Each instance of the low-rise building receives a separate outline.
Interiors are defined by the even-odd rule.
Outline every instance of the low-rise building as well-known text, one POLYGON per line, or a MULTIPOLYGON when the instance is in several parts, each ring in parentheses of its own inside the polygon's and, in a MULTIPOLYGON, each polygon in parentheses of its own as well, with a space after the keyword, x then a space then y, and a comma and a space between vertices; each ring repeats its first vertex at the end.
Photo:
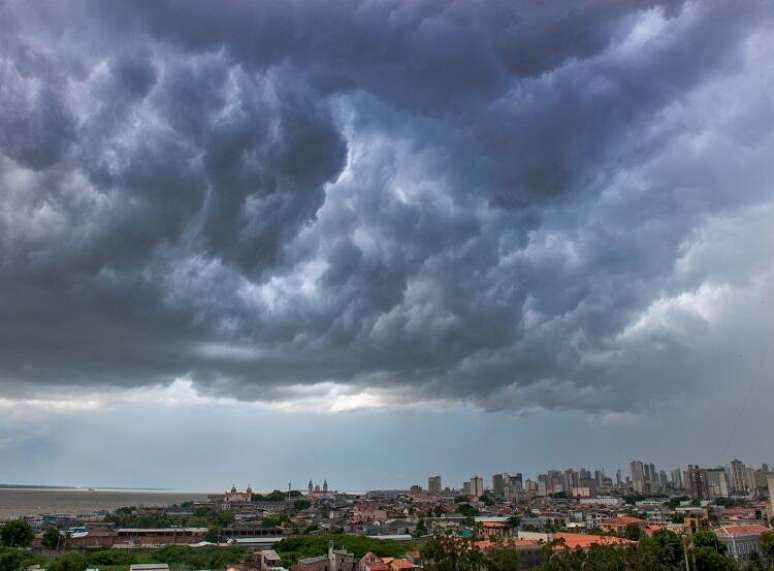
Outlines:
POLYGON ((758 524, 745 525, 723 526, 715 530, 719 541, 726 546, 727 556, 734 558, 741 567, 746 566, 753 552, 758 552, 760 547, 759 543, 761 534, 768 531, 768 527, 758 524))

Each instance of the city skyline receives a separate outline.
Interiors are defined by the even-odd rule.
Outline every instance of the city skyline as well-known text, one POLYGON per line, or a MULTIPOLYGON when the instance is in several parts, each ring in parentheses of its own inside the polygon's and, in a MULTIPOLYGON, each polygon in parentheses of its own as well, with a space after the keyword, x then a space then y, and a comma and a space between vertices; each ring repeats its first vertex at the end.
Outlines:
MULTIPOLYGON (((0 482, 215 489, 239 476, 261 488, 320 475, 344 489, 410 486, 438 473, 450 484, 511 469, 534 475, 549 466, 587 466, 614 475, 636 457, 669 471, 687 463, 708 467, 740 458, 751 466, 774 461, 771 417, 774 334, 774 117, 774 12, 770 2, 627 0, 578 3, 463 0, 223 1, 196 0, 9 2, 0 8, 0 482)), ((696 476, 717 491, 730 484, 716 472, 696 476)))

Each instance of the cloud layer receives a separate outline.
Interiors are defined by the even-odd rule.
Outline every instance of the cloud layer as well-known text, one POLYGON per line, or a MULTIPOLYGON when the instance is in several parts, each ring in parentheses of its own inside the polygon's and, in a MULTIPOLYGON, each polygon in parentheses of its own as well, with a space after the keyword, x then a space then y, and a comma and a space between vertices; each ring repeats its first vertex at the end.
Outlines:
POLYGON ((639 412, 733 382, 756 386, 771 334, 774 187, 774 104, 771 99, 774 14, 766 3, 589 1, 568 7, 547 3, 437 2, 173 2, 3 3, 0 51, 0 389, 7 397, 34 398, 49 392, 127 389, 190 379, 202 394, 287 403, 333 394, 367 406, 463 401, 488 410, 573 409, 596 412, 639 412))

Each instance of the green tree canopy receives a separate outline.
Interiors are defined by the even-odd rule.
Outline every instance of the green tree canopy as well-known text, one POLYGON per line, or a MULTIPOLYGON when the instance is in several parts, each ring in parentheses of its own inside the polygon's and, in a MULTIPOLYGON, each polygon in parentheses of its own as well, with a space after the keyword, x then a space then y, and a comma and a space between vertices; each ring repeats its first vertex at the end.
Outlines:
POLYGON ((61 539, 61 535, 58 529, 52 527, 46 529, 43 534, 42 539, 42 545, 49 549, 59 549, 61 539))
POLYGON ((733 559, 727 558, 720 553, 713 547, 701 547, 695 549, 694 555, 696 562, 696 567, 697 571, 738 571, 739 568, 733 559))
POLYGON ((717 536, 714 532, 707 530, 701 531, 694 534, 692 540, 694 547, 699 548, 709 548, 721 554, 725 552, 725 546, 718 540, 717 536))
POLYGON ((473 517, 479 514, 479 512, 476 508, 471 505, 467 503, 457 504, 457 512, 461 514, 466 517, 473 517))
POLYGON ((34 535, 32 530, 29 524, 22 520, 17 519, 6 522, 0 529, 0 541, 3 545, 11 547, 27 547, 31 545, 34 535))
POLYGON ((635 523, 630 523, 625 526, 623 534, 625 538, 632 540, 639 541, 643 535, 643 531, 639 524, 635 523))
POLYGON ((305 499, 297 499, 294 503, 294 508, 299 511, 308 509, 308 508, 312 506, 310 501, 305 499))
POLYGON ((78 553, 71 552, 63 555, 52 561, 48 566, 48 571, 84 571, 87 567, 87 559, 78 553))
POLYGON ((759 539, 760 543, 761 557, 769 566, 774 566, 774 532, 770 531, 762 533, 759 539))

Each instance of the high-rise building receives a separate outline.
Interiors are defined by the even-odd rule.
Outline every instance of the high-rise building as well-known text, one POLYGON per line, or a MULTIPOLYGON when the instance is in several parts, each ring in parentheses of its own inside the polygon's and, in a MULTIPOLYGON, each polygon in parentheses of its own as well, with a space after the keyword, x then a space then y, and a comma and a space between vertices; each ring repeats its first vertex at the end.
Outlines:
POLYGON ((505 496, 505 487, 506 481, 510 480, 508 474, 496 474, 492 476, 492 489, 494 493, 499 496, 505 496))
POLYGON ((659 490, 662 491, 666 490, 668 486, 668 478, 666 473, 664 470, 660 470, 662 471, 659 471, 659 490))
POLYGON ((466 481, 464 482, 463 483, 463 494, 468 496, 471 495, 471 483, 470 481, 466 481))
POLYGON ((686 483, 689 494, 700 499, 708 499, 710 494, 707 479, 707 471, 697 466, 689 465, 686 474, 686 483))
POLYGON ((619 467, 616 472, 616 486, 620 486, 623 484, 622 473, 621 469, 619 467))
POLYGON ((770 500, 770 509, 769 513, 774 514, 774 473, 769 473, 767 477, 768 489, 769 496, 770 500))
POLYGON ((682 472, 679 467, 671 471, 671 484, 673 489, 679 490, 684 488, 684 485, 682 476, 682 472))
POLYGON ((641 461, 632 461, 630 464, 631 476, 633 491, 636 493, 642 494, 645 490, 645 475, 644 466, 641 461))
POLYGON ((431 495, 440 495, 442 490, 442 481, 440 475, 436 475, 428 478, 428 493, 431 495))
POLYGON ((707 483, 708 493, 710 498, 725 498, 729 496, 729 487, 727 478, 725 468, 721 467, 706 470, 707 476, 707 483))
POLYGON ((470 494, 478 498, 484 494, 483 480, 479 475, 475 475, 471 477, 470 484, 470 494))
POLYGON ((746 467, 743 462, 737 459, 731 460, 731 486, 734 493, 739 494, 746 494, 750 491, 748 487, 748 480, 746 467))
POLYGON ((537 492, 538 496, 544 496, 548 495, 549 491, 549 480, 548 475, 544 474, 540 474, 538 477, 537 488, 537 492))
POLYGON ((748 493, 753 494, 757 494, 757 488, 755 474, 755 469, 751 467, 745 467, 745 477, 748 493))

